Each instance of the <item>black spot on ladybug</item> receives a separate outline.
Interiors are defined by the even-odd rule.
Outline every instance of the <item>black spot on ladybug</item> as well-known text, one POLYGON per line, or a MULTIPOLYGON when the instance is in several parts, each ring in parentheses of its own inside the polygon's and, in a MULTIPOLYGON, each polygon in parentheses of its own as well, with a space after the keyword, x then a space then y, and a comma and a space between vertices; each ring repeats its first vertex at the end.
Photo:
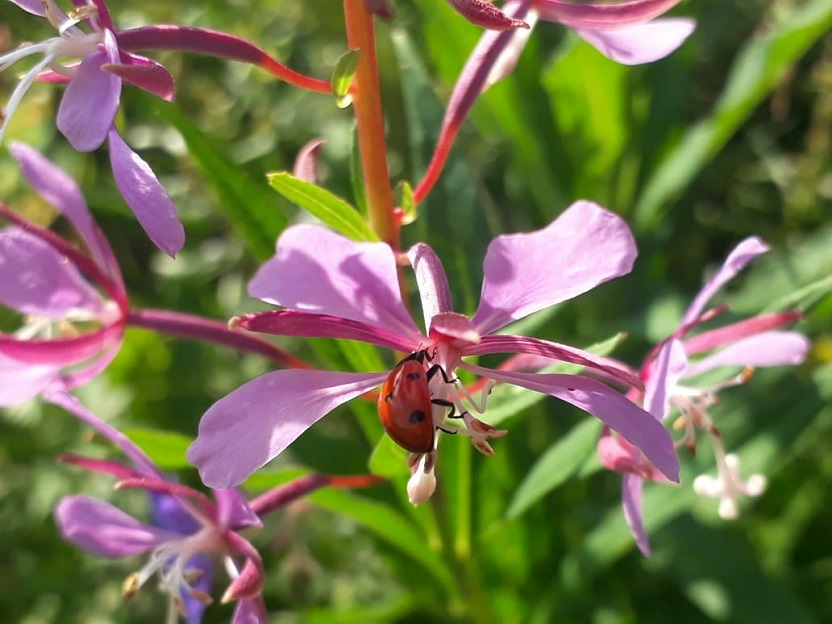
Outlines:
POLYGON ((574 388, 567 388, 568 391, 573 392, 577 390, 574 388))
POLYGON ((417 380, 421 378, 421 374, 416 372, 410 372, 405 378, 409 381, 413 381, 417 380))
POLYGON ((425 412, 421 410, 414 410, 409 417, 409 422, 412 424, 416 424, 420 423, 425 420, 426 416, 425 412))

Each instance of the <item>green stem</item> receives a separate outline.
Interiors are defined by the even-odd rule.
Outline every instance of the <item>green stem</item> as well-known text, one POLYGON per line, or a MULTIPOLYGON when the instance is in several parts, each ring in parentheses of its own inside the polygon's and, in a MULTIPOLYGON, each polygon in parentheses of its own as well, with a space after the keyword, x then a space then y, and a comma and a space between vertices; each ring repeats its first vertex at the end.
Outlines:
POLYGON ((364 0, 344 0, 344 10, 348 45, 350 49, 359 49, 361 53, 353 84, 354 88, 353 98, 360 154, 368 207, 370 227, 398 253, 400 245, 399 226, 394 215, 394 202, 387 161, 386 139, 377 60, 373 16, 366 8, 364 0))

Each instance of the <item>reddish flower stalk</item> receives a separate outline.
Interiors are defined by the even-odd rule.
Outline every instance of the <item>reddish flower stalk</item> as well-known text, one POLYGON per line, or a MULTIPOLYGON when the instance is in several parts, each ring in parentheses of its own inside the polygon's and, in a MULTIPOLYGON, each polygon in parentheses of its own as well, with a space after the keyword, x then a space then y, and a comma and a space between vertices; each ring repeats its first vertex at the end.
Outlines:
POLYGON ((370 225, 383 241, 387 242, 395 251, 399 251, 399 226, 394 217, 394 200, 390 184, 383 111, 381 100, 373 21, 373 16, 367 9, 364 0, 344 0, 344 8, 348 46, 352 49, 359 49, 361 54, 354 80, 354 105, 363 174, 368 206, 370 225))

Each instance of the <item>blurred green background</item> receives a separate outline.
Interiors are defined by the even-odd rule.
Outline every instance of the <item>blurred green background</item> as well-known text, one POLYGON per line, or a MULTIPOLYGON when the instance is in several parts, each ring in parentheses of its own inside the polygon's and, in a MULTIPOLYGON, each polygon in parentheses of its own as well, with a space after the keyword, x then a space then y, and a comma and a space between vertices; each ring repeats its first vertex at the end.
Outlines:
MULTIPOLYGON (((626 330, 615 356, 636 366, 652 344, 670 332, 705 276, 741 238, 757 233, 774 247, 721 296, 738 316, 788 306, 807 312, 797 327, 814 340, 809 360, 798 368, 759 371, 749 384, 725 392, 711 414, 746 470, 767 474, 770 489, 730 523, 717 519, 715 501, 696 498, 689 485, 696 473, 714 468, 709 448, 685 461, 681 488, 647 487, 646 518, 655 555, 646 560, 633 546, 619 507, 619 476, 600 471, 593 453, 599 424, 555 401, 496 392, 493 412, 511 432, 495 443, 495 458, 475 457, 465 440, 443 440, 439 492, 432 503, 414 510, 403 495, 402 455, 380 439, 373 405, 360 403, 337 410, 249 483, 254 490, 280 482, 301 468, 340 473, 366 472, 373 451, 373 468, 395 473, 393 483, 362 492, 320 492, 272 518, 254 539, 267 561, 266 602, 274 619, 283 622, 813 622, 832 621, 832 513, 826 499, 832 483, 832 300, 823 281, 832 271, 832 7, 828 0, 684 1, 672 14, 693 16, 700 26, 680 51, 653 65, 631 68, 614 65, 560 26, 539 23, 514 75, 482 96, 465 125, 442 178, 403 238, 429 242, 445 261, 459 311, 475 310, 485 247, 494 234, 543 226, 576 198, 594 199, 627 218, 636 234, 641 255, 632 274, 531 320, 522 329, 533 335, 586 347, 626 330)), ((264 306, 245 295, 245 286, 284 224, 305 216, 266 186, 265 173, 290 168, 301 145, 316 137, 326 138, 321 163, 322 184, 351 202, 351 110, 339 110, 330 97, 301 92, 252 67, 202 57, 158 53, 178 82, 175 108, 126 87, 119 124, 127 141, 151 163, 180 209, 189 239, 175 263, 156 252, 114 189, 106 152, 77 155, 53 127, 62 89, 36 84, 16 114, 7 138, 32 143, 77 177, 122 266, 134 307, 168 307, 220 319, 264 306)), ((60 540, 51 516, 59 497, 77 492, 106 497, 141 515, 147 505, 142 493, 112 492, 112 482, 54 462, 61 451, 118 456, 68 415, 35 402, 0 414, 0 614, 12 622, 159 622, 165 603, 150 584, 124 605, 120 583, 142 560, 102 561, 60 540)), ((105 375, 77 393, 91 409, 146 443, 150 452, 189 484, 199 482, 182 455, 202 413, 214 400, 271 367, 261 359, 130 329, 124 347, 105 375)), ((417 182, 430 155, 451 87, 481 31, 455 15, 444 0, 395 0, 396 20, 378 28, 393 181, 417 182)), ((171 22, 220 29, 252 40, 297 70, 326 78, 345 49, 341 5, 333 0, 112 3, 110 7, 119 27, 171 22)), ((324 367, 377 369, 393 361, 357 346, 283 340, 282 345, 324 367)), ((43 224, 55 217, 21 180, 13 159, 0 157, 0 198, 43 224)), ((0 7, 0 40, 6 48, 54 35, 47 24, 4 2, 0 7)), ((0 74, 0 99, 7 98, 23 65, 0 74)), ((211 606, 205 621, 228 621, 230 607, 211 606)), ((3 311, 0 329, 11 332, 20 320, 3 311)))

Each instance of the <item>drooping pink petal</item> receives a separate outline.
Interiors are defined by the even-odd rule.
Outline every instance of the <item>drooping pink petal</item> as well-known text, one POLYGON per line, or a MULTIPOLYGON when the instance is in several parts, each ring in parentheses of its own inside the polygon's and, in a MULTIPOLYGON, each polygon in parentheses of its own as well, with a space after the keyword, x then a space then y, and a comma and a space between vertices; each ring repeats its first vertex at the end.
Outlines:
POLYGON ((85 384, 102 373, 119 353, 121 345, 117 343, 107 349, 99 356, 79 368, 75 368, 70 372, 62 371, 61 378, 61 383, 64 390, 71 391, 78 387, 85 384))
POLYGON ((548 226, 533 232, 497 236, 489 245, 484 262, 484 277, 480 305, 472 320, 481 334, 489 333, 530 314, 579 295, 606 281, 630 272, 637 253, 635 242, 628 226, 620 217, 589 201, 577 201, 548 226))
POLYGON ((172 258, 183 247, 185 239, 184 228, 178 217, 176 207, 148 164, 128 146, 113 127, 109 133, 110 160, 114 178, 122 196, 153 243, 172 258))
POLYGON ((211 406, 201 419, 197 438, 187 451, 188 460, 199 469, 203 482, 211 488, 234 487, 281 452, 307 429, 333 409, 383 382, 388 373, 349 373, 312 370, 280 370, 265 374, 245 384, 211 406))
POLYGON ((453 311, 450 289, 444 267, 432 248, 423 243, 417 243, 407 253, 415 274, 421 300, 426 330, 430 330, 432 318, 441 313, 453 311))
POLYGON ((142 56, 126 53, 122 53, 120 63, 108 63, 101 66, 102 71, 112 73, 128 83, 138 87, 166 101, 173 101, 175 93, 175 84, 173 78, 164 66, 151 59, 142 56))
POLYGON ((102 71, 102 64, 118 62, 118 50, 106 45, 109 39, 116 46, 111 33, 107 32, 105 36, 105 49, 93 53, 84 58, 75 75, 70 82, 61 101, 57 117, 57 127, 77 151, 86 152, 95 150, 104 142, 113 123, 120 101, 121 79, 111 72, 102 71))
POLYGON ((319 151, 325 143, 325 139, 317 138, 305 144, 298 154, 295 161, 293 169, 293 175, 301 180, 315 184, 318 182, 317 166, 319 151))
POLYGON ((386 243, 358 243, 317 225, 298 225, 286 229, 278 240, 276 255, 261 267, 249 285, 249 295, 283 307, 339 317, 356 321, 390 331, 412 341, 418 342, 421 336, 402 301, 399 289, 395 257, 386 243))
POLYGON ((770 248, 758 237, 749 237, 738 244, 728 256, 720 268, 705 284, 689 307, 680 322, 680 326, 688 325, 700 316, 708 302, 721 287, 735 276, 750 262, 758 256, 767 252, 770 248))
POLYGON ((262 521, 249 505, 242 493, 237 488, 221 488, 213 491, 217 509, 217 524, 224 529, 238 530, 243 528, 252 526, 261 527, 262 521))
MULTIPOLYGON (((528 30, 521 28, 511 31, 513 36, 508 39, 505 45, 499 52, 480 91, 483 92, 508 76, 513 72, 537 22, 538 18, 537 12, 532 6, 525 15, 525 21, 529 26, 528 30)), ((513 5, 519 4, 516 0, 508 2, 502 7, 507 14, 513 13, 513 5)), ((529 4, 524 0, 523 3, 529 4)))
POLYGON ((645 383, 644 409, 660 420, 664 419, 668 413, 670 406, 670 399, 678 383, 685 374, 688 364, 684 347, 680 341, 674 339, 667 342, 660 351, 645 383))
POLYGON ((19 142, 10 142, 9 150, 18 162, 24 176, 36 192, 65 216, 80 235, 96 262, 106 275, 120 284, 121 280, 119 268, 109 244, 93 219, 78 185, 65 171, 55 165, 32 147, 19 142))
POLYGON ((679 48, 695 29, 696 24, 695 20, 684 18, 665 18, 617 30, 601 30, 579 29, 575 32, 609 59, 625 65, 636 65, 648 63, 664 58, 679 48))
POLYGON ((360 341, 400 351, 413 351, 426 342, 424 338, 417 340, 408 339, 392 332, 359 322, 337 317, 315 314, 294 310, 272 310, 238 317, 234 322, 235 326, 246 330, 278 335, 329 338, 360 341))
POLYGON ((42 0, 10 0, 10 1, 29 13, 39 16, 45 16, 45 12, 42 0))
POLYGON ((63 538, 97 555, 112 558, 119 558, 149 551, 165 541, 178 538, 177 535, 145 524, 129 515, 107 502, 82 495, 74 495, 63 498, 56 507, 55 512, 56 521, 60 528, 63 538))
POLYGON ((592 368, 602 372, 630 387, 639 388, 643 385, 636 372, 613 360, 596 355, 584 350, 558 343, 543 340, 531 337, 504 335, 481 336, 479 343, 466 346, 462 348, 462 355, 467 356, 503 353, 522 353, 549 358, 592 368))
POLYGON ((742 366, 763 367, 785 365, 797 365, 803 362, 810 347, 810 341, 804 336, 796 332, 778 331, 769 331, 742 339, 708 356, 689 365, 685 376, 690 377, 723 366, 742 366))
POLYGON ((91 316, 100 311, 104 304, 102 297, 80 274, 75 266, 67 262, 66 258, 42 240, 16 227, 0 229, 0 273, 3 277, 0 281, 0 303, 23 314, 52 319, 62 318, 72 311, 87 311, 91 316))
POLYGON ((0 407, 12 407, 34 398, 52 382, 59 374, 59 367, 48 365, 26 365, 19 361, 0 354, 0 407))
POLYGON ((509 16, 488 0, 446 0, 452 7, 467 20, 474 24, 491 30, 502 31, 517 28, 529 28, 528 24, 521 20, 509 16))
POLYGON ((499 371, 463 363, 460 367, 480 376, 520 386, 561 399, 597 417, 636 447, 666 476, 674 482, 679 481, 679 465, 670 434, 659 421, 626 398, 601 382, 581 376, 561 374, 541 374, 499 371))
POLYGON ((471 346, 479 343, 482 338, 474 327, 470 318, 461 314, 453 312, 446 312, 435 315, 431 320, 429 335, 433 341, 450 343, 453 348, 462 351, 471 346))
POLYGON ((643 510, 642 506, 643 480, 639 475, 625 472, 622 476, 622 503, 625 519, 640 551, 648 558, 651 553, 648 539, 643 522, 643 510))
POLYGON ((595 3, 579 3, 572 0, 537 0, 536 5, 542 20, 557 22, 576 29, 613 30, 647 22, 663 14, 679 3, 680 0, 631 0, 623 2, 595 3))

